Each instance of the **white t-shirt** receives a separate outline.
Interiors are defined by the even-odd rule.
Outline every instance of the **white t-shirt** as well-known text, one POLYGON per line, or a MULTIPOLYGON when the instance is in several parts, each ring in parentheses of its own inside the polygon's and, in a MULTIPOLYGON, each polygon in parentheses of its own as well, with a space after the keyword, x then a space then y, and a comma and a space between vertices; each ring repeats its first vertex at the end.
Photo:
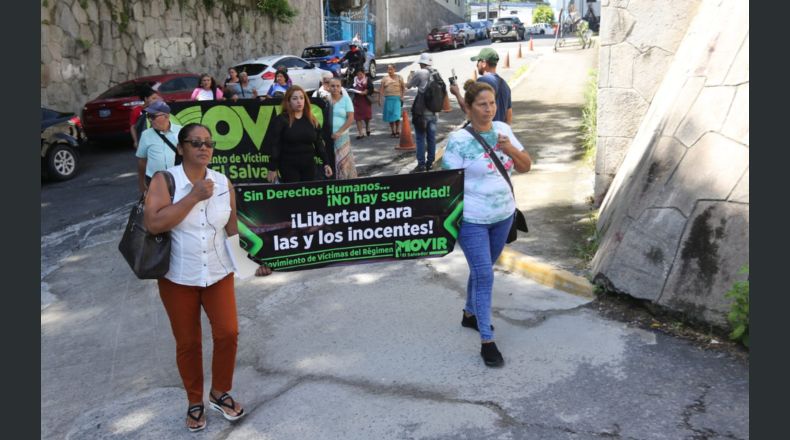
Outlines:
POLYGON ((202 88, 200 88, 196 98, 196 100, 200 101, 209 100, 213 100, 214 96, 211 90, 206 90, 202 88))
MULTIPOLYGON (((463 128, 450 134, 447 146, 442 158, 442 168, 447 169, 464 169, 464 197, 463 220, 470 223, 483 224, 491 224, 504 220, 513 215, 515 208, 515 204, 510 187, 482 146, 473 136, 463 128)), ((498 133, 507 136, 514 147, 523 151, 524 147, 516 138, 510 126, 503 122, 494 121, 492 130, 480 133, 497 155, 507 171, 511 175, 514 164, 513 160, 502 151, 497 142, 498 133)))

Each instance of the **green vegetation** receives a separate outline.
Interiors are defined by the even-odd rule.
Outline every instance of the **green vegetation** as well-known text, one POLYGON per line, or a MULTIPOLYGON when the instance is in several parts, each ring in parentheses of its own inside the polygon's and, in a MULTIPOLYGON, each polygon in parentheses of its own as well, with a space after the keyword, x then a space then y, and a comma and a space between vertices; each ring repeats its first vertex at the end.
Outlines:
POLYGON ((749 347, 749 268, 747 264, 746 266, 742 267, 739 273, 747 275, 747 279, 743 281, 736 281, 730 290, 726 293, 726 297, 733 299, 730 311, 727 318, 733 330, 729 335, 730 339, 741 342, 744 346, 749 347))
POLYGON ((76 41, 77 45, 83 49, 84 50, 89 50, 92 45, 92 42, 88 40, 81 38, 77 38, 76 41))
POLYGON ((576 245, 576 253, 577 257, 584 261, 585 266, 589 266, 597 251, 600 243, 600 236, 597 229, 598 211, 590 211, 588 214, 586 219, 582 220, 583 233, 582 236, 586 238, 580 243, 576 245))
POLYGON ((550 5, 543 4, 538 6, 533 10, 533 14, 532 21, 534 24, 541 23, 545 23, 550 24, 554 23, 554 13, 550 5))
POLYGON ((598 76, 597 69, 591 69, 588 73, 589 78, 585 92, 585 105, 583 109, 582 130, 582 145, 584 152, 584 158, 591 161, 594 158, 597 144, 597 104, 598 76))
POLYGON ((299 13, 291 7, 287 0, 258 0, 257 6, 258 10, 265 14, 269 15, 278 21, 285 23, 291 23, 293 19, 299 13))
POLYGON ((391 42, 388 39, 385 43, 384 52, 386 54, 392 52, 391 42))
POLYGON ((79 0, 78 2, 80 6, 83 10, 87 10, 88 2, 88 0, 79 0))

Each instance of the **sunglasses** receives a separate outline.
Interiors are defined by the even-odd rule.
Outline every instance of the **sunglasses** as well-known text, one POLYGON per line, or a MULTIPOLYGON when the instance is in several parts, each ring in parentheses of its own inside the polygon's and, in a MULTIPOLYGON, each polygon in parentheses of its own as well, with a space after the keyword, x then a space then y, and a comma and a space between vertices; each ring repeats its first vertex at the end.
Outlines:
POLYGON ((186 139, 185 138, 184 143, 191 145, 194 148, 198 149, 202 147, 204 145, 211 149, 213 149, 216 145, 216 141, 210 140, 205 141, 197 139, 186 139))

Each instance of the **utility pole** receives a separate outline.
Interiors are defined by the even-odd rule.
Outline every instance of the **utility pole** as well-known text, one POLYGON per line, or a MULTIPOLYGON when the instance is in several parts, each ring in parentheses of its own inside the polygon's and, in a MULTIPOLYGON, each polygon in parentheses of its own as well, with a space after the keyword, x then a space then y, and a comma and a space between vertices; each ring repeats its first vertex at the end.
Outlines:
POLYGON ((490 0, 487 0, 486 3, 486 16, 485 18, 487 22, 490 18, 490 0))

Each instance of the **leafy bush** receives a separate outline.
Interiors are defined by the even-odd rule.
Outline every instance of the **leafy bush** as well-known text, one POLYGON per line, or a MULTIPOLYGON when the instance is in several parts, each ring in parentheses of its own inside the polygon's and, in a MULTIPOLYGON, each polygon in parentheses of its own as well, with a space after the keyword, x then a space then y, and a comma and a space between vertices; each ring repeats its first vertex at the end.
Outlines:
POLYGON ((730 290, 726 293, 726 297, 733 299, 730 311, 727 318, 733 330, 729 336, 733 340, 742 342, 744 346, 749 347, 749 268, 747 264, 746 266, 742 267, 739 273, 747 275, 747 279, 743 281, 736 281, 730 290))
POLYGON ((285 23, 291 23, 298 12, 291 7, 287 0, 258 0, 257 7, 263 13, 269 15, 279 21, 285 23))
POLYGON ((532 22, 535 24, 539 23, 543 23, 552 24, 554 21, 554 14, 553 10, 550 5, 543 4, 534 9, 533 12, 532 22))

